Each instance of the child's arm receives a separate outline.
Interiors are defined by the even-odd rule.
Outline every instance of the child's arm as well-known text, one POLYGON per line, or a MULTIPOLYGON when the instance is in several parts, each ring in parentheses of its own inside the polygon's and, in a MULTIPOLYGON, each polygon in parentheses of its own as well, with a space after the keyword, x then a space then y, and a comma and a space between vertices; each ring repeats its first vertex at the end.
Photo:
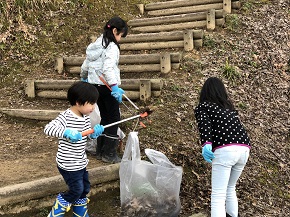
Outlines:
POLYGON ((215 158, 215 157, 212 151, 212 126, 211 121, 206 110, 206 109, 201 106, 198 106, 195 110, 195 116, 197 121, 200 137, 203 148, 202 149, 202 154, 204 158, 207 162, 212 163, 212 159, 215 158))
POLYGON ((201 142, 203 146, 207 143, 212 143, 212 124, 207 112, 207 109, 202 106, 198 106, 195 110, 195 115, 198 126, 201 142))
POLYGON ((117 84, 118 86, 118 81, 115 72, 117 65, 119 61, 119 50, 117 46, 113 43, 111 43, 107 48, 105 52, 106 52, 105 57, 104 55, 103 71, 103 75, 106 81, 110 86, 114 84, 117 84))
POLYGON ((64 132, 66 128, 66 121, 63 115, 61 113, 57 118, 53 120, 45 126, 44 131, 44 132, 46 135, 61 138, 63 138, 64 132))
POLYGON ((79 130, 66 128, 67 125, 66 120, 63 114, 60 114, 57 118, 53 120, 48 124, 45 127, 44 131, 47 135, 59 138, 65 138, 69 140, 70 142, 74 143, 79 141, 82 140, 82 136, 80 132, 78 131, 79 130))

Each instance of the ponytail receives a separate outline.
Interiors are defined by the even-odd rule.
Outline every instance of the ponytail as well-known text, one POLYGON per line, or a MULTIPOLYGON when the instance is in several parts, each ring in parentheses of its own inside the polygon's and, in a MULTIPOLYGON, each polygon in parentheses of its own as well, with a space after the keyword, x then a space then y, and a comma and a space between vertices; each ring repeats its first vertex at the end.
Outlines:
POLYGON ((117 16, 112 18, 105 24, 104 28, 102 45, 106 48, 107 48, 110 43, 110 42, 114 42, 118 47, 120 49, 119 43, 117 42, 113 33, 113 29, 115 28, 117 29, 117 33, 118 35, 122 33, 123 33, 122 37, 126 37, 126 36, 128 32, 128 27, 125 21, 119 17, 118 18, 117 16))

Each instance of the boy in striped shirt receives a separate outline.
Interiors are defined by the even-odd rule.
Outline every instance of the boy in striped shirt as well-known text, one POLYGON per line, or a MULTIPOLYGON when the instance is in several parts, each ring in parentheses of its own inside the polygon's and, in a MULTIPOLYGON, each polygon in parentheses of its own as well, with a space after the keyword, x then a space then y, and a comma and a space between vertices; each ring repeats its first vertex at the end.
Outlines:
MULTIPOLYGON (((88 174, 86 167, 89 161, 86 156, 85 147, 87 140, 87 136, 82 136, 81 132, 90 129, 91 126, 89 114, 94 111, 94 107, 99 95, 96 87, 88 83, 80 81, 73 84, 69 89, 67 93, 67 98, 71 105, 67 110, 61 113, 53 120, 45 126, 44 133, 50 136, 57 137, 59 141, 58 145, 58 149, 56 157, 57 166, 60 173, 63 177, 69 189, 67 192, 58 194, 56 200, 48 217, 56 216, 63 217, 68 210, 73 206, 73 215, 83 217, 88 216, 87 209, 88 200, 86 196, 90 190, 90 184, 88 174)), ((94 128, 94 133, 88 136, 95 140, 104 131, 104 127, 101 125, 96 125, 94 128)))

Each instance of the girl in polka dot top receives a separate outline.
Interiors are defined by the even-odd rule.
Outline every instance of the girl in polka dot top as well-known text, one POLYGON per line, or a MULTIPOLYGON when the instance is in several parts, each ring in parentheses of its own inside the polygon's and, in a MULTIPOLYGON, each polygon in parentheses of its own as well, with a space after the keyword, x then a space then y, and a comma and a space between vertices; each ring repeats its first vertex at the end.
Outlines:
POLYGON ((212 163, 212 182, 211 205, 211 217, 223 217, 227 216, 236 217, 238 216, 238 202, 235 189, 236 183, 242 172, 245 166, 249 156, 250 145, 250 141, 246 131, 239 119, 238 114, 230 100, 223 82, 218 78, 214 77, 210 77, 205 82, 201 90, 199 103, 195 110, 195 115, 198 126, 202 147, 202 155, 206 161, 212 163))

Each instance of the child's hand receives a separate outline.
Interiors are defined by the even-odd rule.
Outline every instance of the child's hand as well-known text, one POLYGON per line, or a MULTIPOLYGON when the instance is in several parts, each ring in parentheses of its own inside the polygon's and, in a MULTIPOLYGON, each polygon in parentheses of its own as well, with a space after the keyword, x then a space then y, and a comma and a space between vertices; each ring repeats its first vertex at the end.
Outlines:
POLYGON ((91 139, 95 139, 99 136, 104 132, 104 128, 103 125, 98 124, 94 126, 94 133, 93 133, 90 135, 91 139))
POLYGON ((63 137, 69 140, 70 142, 75 143, 81 140, 82 138, 82 136, 80 132, 74 129, 66 129, 64 132, 63 137))
POLYGON ((203 146, 202 150, 202 154, 204 158, 207 162, 212 163, 212 159, 215 158, 215 157, 212 151, 212 145, 210 144, 205 144, 207 145, 203 146))
POLYGON ((81 78, 81 81, 86 82, 88 82, 88 78, 84 79, 86 78, 81 78))
POLYGON ((122 95, 125 93, 123 89, 118 87, 118 85, 115 85, 111 87, 112 89, 111 95, 120 103, 122 102, 122 95))

